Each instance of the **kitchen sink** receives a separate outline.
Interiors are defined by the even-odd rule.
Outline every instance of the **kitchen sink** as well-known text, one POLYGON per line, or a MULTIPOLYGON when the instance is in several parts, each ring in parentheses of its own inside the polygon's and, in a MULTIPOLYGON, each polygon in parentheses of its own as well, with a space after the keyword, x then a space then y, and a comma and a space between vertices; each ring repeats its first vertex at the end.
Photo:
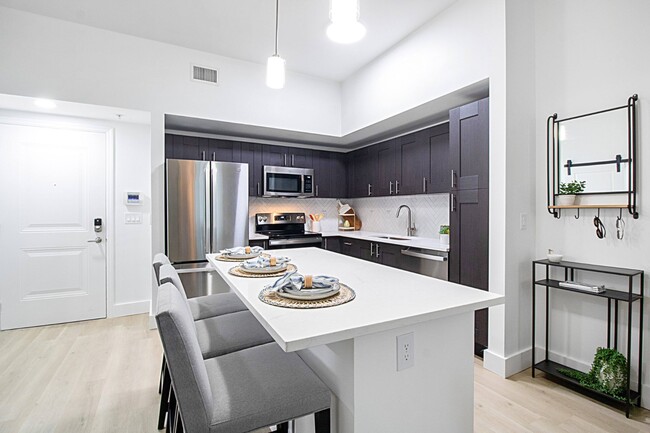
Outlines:
POLYGON ((382 239, 397 240, 410 240, 412 239, 402 237, 392 236, 373 236, 373 237, 382 239))

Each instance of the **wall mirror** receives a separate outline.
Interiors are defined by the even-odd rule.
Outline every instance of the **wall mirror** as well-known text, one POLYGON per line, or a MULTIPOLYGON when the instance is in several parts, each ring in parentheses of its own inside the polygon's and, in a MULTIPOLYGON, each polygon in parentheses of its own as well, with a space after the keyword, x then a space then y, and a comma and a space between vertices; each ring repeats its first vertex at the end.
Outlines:
POLYGON ((547 118, 547 211, 556 218, 560 218, 562 209, 599 208, 610 208, 627 209, 634 219, 638 219, 637 200, 637 135, 636 106, 639 96, 635 94, 628 98, 625 105, 562 119, 555 113, 547 118), (614 194, 613 199, 591 200, 585 203, 566 202, 567 195, 562 196, 562 204, 558 204, 561 183, 568 183, 572 181, 585 181, 585 188, 582 195, 614 194))
POLYGON ((588 116, 572 118, 558 121, 558 183, 565 183, 575 180, 587 182, 583 194, 612 193, 624 193, 628 191, 628 174, 630 159, 628 152, 628 136, 627 107, 623 107, 610 111, 602 112, 588 116))

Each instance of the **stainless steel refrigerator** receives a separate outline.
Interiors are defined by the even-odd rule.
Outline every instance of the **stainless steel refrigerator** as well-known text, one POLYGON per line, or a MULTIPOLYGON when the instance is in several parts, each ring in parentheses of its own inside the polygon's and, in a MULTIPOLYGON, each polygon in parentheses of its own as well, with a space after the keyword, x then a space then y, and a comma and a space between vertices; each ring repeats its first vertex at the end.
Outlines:
POLYGON ((248 245, 249 224, 248 211, 248 165, 237 163, 166 159, 166 253, 173 264, 206 261, 206 253, 213 253, 225 248, 248 245))

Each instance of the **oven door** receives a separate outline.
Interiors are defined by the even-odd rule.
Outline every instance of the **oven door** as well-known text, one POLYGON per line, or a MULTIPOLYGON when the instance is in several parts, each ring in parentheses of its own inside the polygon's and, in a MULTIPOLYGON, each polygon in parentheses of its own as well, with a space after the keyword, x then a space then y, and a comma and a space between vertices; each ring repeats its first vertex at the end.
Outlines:
POLYGON ((304 169, 288 167, 264 166, 264 197, 306 197, 313 196, 313 169, 304 169))
POLYGON ((277 249, 296 248, 315 247, 322 248, 322 237, 318 236, 313 237, 286 238, 280 239, 269 239, 268 244, 268 249, 277 249))

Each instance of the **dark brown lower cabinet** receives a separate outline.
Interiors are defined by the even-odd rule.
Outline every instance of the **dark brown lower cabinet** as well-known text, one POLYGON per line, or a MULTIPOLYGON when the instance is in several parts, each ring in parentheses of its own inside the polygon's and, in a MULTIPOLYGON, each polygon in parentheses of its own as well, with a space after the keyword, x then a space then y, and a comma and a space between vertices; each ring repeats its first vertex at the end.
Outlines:
MULTIPOLYGON (((489 222, 488 217, 489 205, 489 194, 487 189, 459 190, 450 195, 450 244, 449 267, 449 280, 453 282, 487 291, 489 280, 489 222)), ((488 347, 488 310, 476 311, 475 322, 475 351, 477 355, 482 356, 482 351, 488 347)))

